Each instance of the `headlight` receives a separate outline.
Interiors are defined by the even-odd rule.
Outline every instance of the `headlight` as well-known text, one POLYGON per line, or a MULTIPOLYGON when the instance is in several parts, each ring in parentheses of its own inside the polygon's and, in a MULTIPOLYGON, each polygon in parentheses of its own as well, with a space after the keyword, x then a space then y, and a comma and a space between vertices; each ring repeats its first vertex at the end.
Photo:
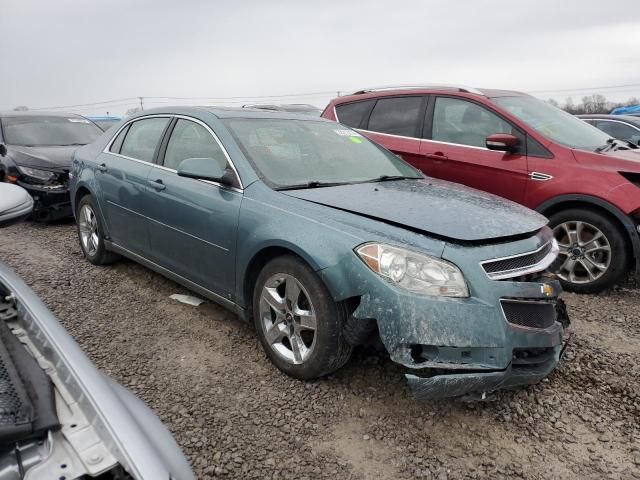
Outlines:
POLYGON ((469 293, 462 273, 455 265, 438 258, 404 249, 382 244, 366 244, 355 249, 358 255, 370 269, 389 280, 394 284, 407 290, 424 295, 454 297, 468 297, 469 293))
POLYGON ((50 171, 33 168, 29 167, 17 166, 18 170, 23 174, 29 177, 31 177, 45 182, 51 180, 55 175, 55 173, 50 171))

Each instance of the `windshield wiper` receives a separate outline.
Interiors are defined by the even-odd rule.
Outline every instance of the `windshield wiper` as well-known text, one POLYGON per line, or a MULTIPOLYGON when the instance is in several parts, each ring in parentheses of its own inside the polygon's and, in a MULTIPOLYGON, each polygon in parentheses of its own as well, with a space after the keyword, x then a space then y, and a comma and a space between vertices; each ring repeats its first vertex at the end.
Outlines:
POLYGON ((57 146, 83 146, 87 144, 85 143, 68 143, 70 144, 66 144, 56 145, 57 146))
POLYGON ((302 184, 287 185, 282 187, 275 188, 275 190, 280 191, 302 189, 307 189, 327 187, 343 185, 350 183, 348 182, 324 182, 313 180, 302 184))
POLYGON ((607 151, 613 148, 615 140, 614 138, 611 138, 607 139, 606 144, 596 148, 595 151, 597 153, 602 153, 607 151))
POLYGON ((382 175, 378 177, 367 181, 368 182, 378 182, 391 181, 396 180, 411 179, 416 180, 424 178, 422 177, 409 176, 397 175, 382 175))

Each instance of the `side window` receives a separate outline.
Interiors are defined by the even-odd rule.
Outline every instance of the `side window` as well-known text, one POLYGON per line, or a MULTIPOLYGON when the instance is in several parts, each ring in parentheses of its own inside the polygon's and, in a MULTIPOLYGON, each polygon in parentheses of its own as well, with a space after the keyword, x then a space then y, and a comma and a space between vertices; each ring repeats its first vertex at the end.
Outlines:
POLYGON ((168 118, 149 118, 133 122, 130 126, 122 144, 120 151, 121 154, 132 158, 148 162, 152 162, 155 151, 164 130, 170 119, 168 118))
POLYGON ((168 143, 164 159, 164 166, 176 170, 182 161, 189 158, 210 158, 214 162, 218 163, 223 170, 227 164, 227 160, 222 149, 208 130, 199 124, 188 120, 178 119, 172 133, 168 143))
POLYGON ((113 142, 110 147, 109 151, 115 153, 120 153, 123 141, 130 126, 126 126, 126 127, 122 129, 113 142))
POLYGON ((485 141, 487 136, 497 133, 508 133, 520 136, 509 123, 503 120, 497 115, 474 103, 458 99, 446 97, 437 97, 435 104, 432 127, 432 140, 479 147, 485 147, 485 141))
POLYGON ((419 96, 406 96, 402 97, 382 98, 378 100, 371 114, 367 128, 371 131, 396 135, 412 137, 416 137, 420 118, 420 114, 423 97, 419 96))
POLYGON ((338 121, 343 124, 355 128, 359 128, 361 125, 364 118, 369 112, 374 100, 367 101, 362 101, 338 105, 335 108, 338 121))
POLYGON ((634 137, 637 137, 640 133, 639 131, 629 126, 622 123, 610 121, 600 121, 600 120, 596 122, 596 126, 601 130, 615 138, 623 140, 628 140, 634 137))

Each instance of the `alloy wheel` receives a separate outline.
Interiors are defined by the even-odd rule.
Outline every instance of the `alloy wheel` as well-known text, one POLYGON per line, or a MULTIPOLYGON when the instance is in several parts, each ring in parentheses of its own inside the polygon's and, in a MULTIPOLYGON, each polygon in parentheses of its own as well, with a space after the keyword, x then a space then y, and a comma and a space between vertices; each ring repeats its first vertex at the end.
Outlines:
POLYGON ((80 236, 83 248, 87 254, 92 257, 97 253, 99 244, 98 225, 95 213, 89 204, 81 207, 79 218, 79 228, 80 236))
POLYGON ((316 344, 317 326, 317 320, 315 311, 307 290, 296 278, 288 274, 275 274, 268 279, 262 289, 259 306, 260 323, 270 348, 286 361, 293 364, 302 364, 309 358, 316 344))
POLYGON ((612 255, 610 242, 600 229, 589 223, 581 221, 568 221, 557 225, 554 229, 554 234, 559 246, 558 264, 557 273, 560 278, 568 282, 579 284, 590 283, 602 277, 610 267, 612 255))

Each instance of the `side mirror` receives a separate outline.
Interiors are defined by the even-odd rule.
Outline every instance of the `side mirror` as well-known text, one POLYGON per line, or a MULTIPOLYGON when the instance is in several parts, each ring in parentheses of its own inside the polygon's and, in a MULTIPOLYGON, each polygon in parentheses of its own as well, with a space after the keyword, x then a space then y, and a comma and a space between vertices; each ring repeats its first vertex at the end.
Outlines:
POLYGON ((7 153, 7 149, 5 144, 4 143, 0 143, 0 156, 2 157, 6 156, 7 153))
POLYGON ((178 166, 177 172, 178 176, 203 180, 213 181, 228 186, 233 185, 234 181, 234 176, 230 169, 226 168, 221 168, 218 162, 211 158, 190 158, 182 161, 178 166))
POLYGON ((520 139, 512 134, 502 133, 497 133, 492 135, 491 135, 486 138, 486 145, 487 149, 497 151, 501 151, 510 153, 516 150, 520 143, 520 139))
POLYGON ((20 221, 27 217, 32 211, 34 204, 32 197, 28 194, 26 190, 19 186, 8 183, 0 183, 0 228, 7 226, 20 221))

